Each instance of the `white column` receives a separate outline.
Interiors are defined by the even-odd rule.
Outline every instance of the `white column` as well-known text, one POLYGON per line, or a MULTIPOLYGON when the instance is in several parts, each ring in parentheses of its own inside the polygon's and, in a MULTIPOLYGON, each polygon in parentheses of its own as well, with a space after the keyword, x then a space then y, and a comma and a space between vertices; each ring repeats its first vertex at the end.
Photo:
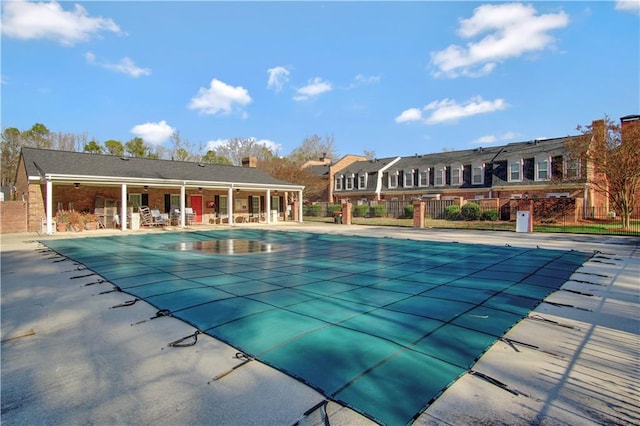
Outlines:
POLYGON ((121 229, 122 231, 126 231, 127 227, 127 185, 123 183, 121 186, 121 208, 120 219, 121 229))
POLYGON ((265 203, 266 211, 266 223, 269 224, 271 220, 271 204, 270 189, 267 189, 266 194, 266 199, 265 203))
POLYGON ((298 202, 299 216, 299 222, 302 223, 303 221, 303 191, 301 190, 302 191, 298 191, 298 198, 299 204, 298 202))
POLYGON ((233 214, 233 202, 234 204, 233 195, 233 187, 228 188, 228 200, 227 207, 228 223, 231 227, 234 223, 233 214))
POLYGON ((52 208, 53 210, 52 203, 52 188, 53 186, 51 180, 47 180, 46 183, 46 235, 53 235, 52 217, 53 219, 52 208))
POLYGON ((185 216, 186 198, 186 188, 184 183, 180 188, 180 223, 178 227, 183 228, 185 224, 185 220, 186 214, 185 216))

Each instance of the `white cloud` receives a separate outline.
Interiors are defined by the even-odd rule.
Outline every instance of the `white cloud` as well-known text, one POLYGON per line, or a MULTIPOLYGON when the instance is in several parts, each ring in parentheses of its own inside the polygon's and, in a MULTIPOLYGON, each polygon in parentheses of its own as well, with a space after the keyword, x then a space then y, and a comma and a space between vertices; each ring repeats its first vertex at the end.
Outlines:
POLYGON ((362 86, 379 84, 380 80, 380 76, 365 76, 361 74, 357 74, 354 78, 353 82, 351 83, 349 87, 350 89, 362 86))
POLYGON ((634 14, 640 15, 640 0, 617 0, 615 6, 615 10, 627 12, 634 14))
POLYGON ((126 57, 122 58, 118 63, 101 62, 96 60, 96 56, 92 52, 88 52, 84 55, 87 62, 115 72, 126 74, 134 78, 137 78, 141 76, 147 76, 151 74, 151 70, 147 68, 141 68, 135 65, 135 64, 130 58, 126 57))
MULTIPOLYGON (((214 115, 221 112, 226 114, 231 113, 235 105, 244 106, 249 104, 252 100, 247 90, 240 86, 234 87, 229 85, 214 78, 211 81, 209 88, 200 88, 196 96, 192 98, 188 106, 191 109, 195 109, 202 113, 214 115)), ((246 118, 246 113, 242 116, 246 118)))
POLYGON ((446 99, 429 103, 421 109, 415 108, 410 108, 402 112, 395 120, 398 123, 418 121, 428 125, 446 122, 454 122, 462 118, 480 114, 483 114, 505 109, 508 105, 504 100, 499 98, 492 101, 486 101, 479 96, 470 99, 462 104, 458 104, 455 100, 446 99))
POLYGON ((169 139, 172 134, 174 133, 175 129, 168 125, 165 120, 163 120, 157 123, 148 122, 143 124, 137 125, 132 128, 130 132, 141 138, 147 143, 154 145, 158 145, 169 139))
POLYGON ((268 89, 272 89, 276 92, 280 92, 284 86, 289 80, 290 71, 286 67, 280 66, 268 69, 267 72, 269 75, 267 86, 268 89))
POLYGON ((515 132, 507 132, 499 136, 493 135, 486 135, 478 138, 473 141, 474 144, 490 145, 495 143, 504 142, 512 140, 518 136, 515 132))
POLYGON ((526 53, 543 50, 554 46, 555 39, 549 35, 550 31, 568 26, 569 16, 563 12, 538 15, 534 6, 518 3, 483 5, 476 8, 471 18, 460 20, 458 35, 464 39, 473 39, 464 46, 450 45, 446 49, 431 53, 431 65, 435 67, 434 75, 454 78, 460 76, 476 77, 488 74, 494 70, 499 63, 507 59, 521 56, 526 53), (483 35, 481 39, 472 40, 483 35))
POLYGON ((319 76, 309 81, 307 85, 302 87, 297 90, 297 94, 293 99, 297 101, 302 101, 307 100, 311 98, 316 97, 324 93, 329 92, 333 90, 332 84, 329 82, 323 81, 319 76))
POLYGON ((92 36, 104 31, 112 32, 118 34, 122 33, 119 27, 112 19, 98 17, 90 17, 85 8, 78 4, 74 5, 73 11, 65 11, 57 1, 46 2, 30 2, 19 0, 2 2, 2 34, 6 36, 25 40, 50 39, 68 47, 80 42, 88 41, 92 36))
POLYGON ((402 112, 399 116, 395 118, 396 123, 400 123, 416 121, 422 121, 422 111, 417 108, 411 108, 402 112))

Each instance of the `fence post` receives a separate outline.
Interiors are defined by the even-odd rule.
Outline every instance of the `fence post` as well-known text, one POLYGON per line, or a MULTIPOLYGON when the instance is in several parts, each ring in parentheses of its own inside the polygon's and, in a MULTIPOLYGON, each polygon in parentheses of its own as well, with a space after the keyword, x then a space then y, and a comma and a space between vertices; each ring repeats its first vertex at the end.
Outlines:
POLYGON ((344 202, 346 203, 342 203, 342 223, 344 224, 351 225, 352 223, 352 203, 348 202, 344 202))
POLYGON ((413 203, 413 228, 424 228, 425 208, 425 201, 415 200, 413 203))

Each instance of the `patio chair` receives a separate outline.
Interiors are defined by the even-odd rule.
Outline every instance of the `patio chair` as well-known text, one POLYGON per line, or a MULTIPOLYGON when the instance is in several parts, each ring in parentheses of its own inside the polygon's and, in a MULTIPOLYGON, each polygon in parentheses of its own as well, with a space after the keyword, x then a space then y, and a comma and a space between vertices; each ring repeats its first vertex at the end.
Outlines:
POLYGON ((164 226, 166 221, 164 216, 162 215, 158 209, 151 209, 151 214, 153 221, 154 224, 158 226, 164 226))
POLYGON ((195 214, 192 208, 188 207, 185 207, 185 221, 187 225, 191 225, 195 216, 195 214))
POLYGON ((143 226, 156 226, 159 224, 155 223, 155 222, 150 210, 149 207, 145 206, 139 206, 138 208, 139 214, 140 212, 141 224, 143 226))

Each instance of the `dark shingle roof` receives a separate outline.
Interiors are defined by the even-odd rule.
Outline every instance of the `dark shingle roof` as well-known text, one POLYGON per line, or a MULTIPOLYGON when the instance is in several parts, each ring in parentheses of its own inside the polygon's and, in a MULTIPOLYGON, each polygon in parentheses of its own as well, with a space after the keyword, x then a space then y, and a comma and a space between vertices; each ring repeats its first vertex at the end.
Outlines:
POLYGON ((39 149, 26 147, 21 149, 28 176, 63 175, 86 177, 108 177, 128 179, 146 179, 192 181, 215 183, 233 183, 244 184, 300 186, 276 179, 260 169, 223 165, 129 157, 123 157, 76 152, 39 149))

